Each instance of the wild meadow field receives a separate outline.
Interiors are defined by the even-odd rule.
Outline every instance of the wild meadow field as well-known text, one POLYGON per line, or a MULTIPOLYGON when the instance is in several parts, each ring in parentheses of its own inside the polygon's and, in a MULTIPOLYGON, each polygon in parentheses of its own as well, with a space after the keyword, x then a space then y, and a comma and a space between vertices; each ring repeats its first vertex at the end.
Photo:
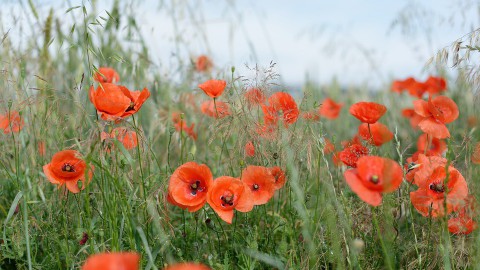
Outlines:
MULTIPOLYGON (((39 13, 32 1, 23 1, 22 8, 31 19, 11 29, 0 27, 0 269, 192 269, 480 269, 480 232, 477 225, 480 172, 480 146, 478 80, 472 78, 476 73, 460 68, 459 57, 466 62, 468 57, 460 52, 476 53, 480 47, 454 43, 452 48, 456 55, 432 51, 433 69, 407 78, 393 78, 387 86, 376 91, 360 86, 346 88, 337 83, 321 85, 307 81, 295 90, 283 84, 275 63, 252 65, 248 74, 242 74, 238 67, 217 65, 212 54, 198 53, 185 58, 177 55, 161 67, 172 67, 167 75, 151 59, 153 49, 138 32, 137 18, 116 1, 110 10, 100 13, 90 3, 44 14, 39 13), (449 57, 458 62, 454 65, 441 65, 449 57)), ((177 45, 182 48, 192 45, 180 38, 177 45)))

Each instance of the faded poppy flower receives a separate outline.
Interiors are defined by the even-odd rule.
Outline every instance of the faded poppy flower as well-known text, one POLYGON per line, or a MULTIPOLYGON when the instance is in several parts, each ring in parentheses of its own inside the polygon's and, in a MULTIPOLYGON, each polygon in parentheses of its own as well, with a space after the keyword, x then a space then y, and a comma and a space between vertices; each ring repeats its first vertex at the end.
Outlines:
POLYGON ((183 209, 187 208, 189 212, 193 212, 197 211, 203 207, 207 200, 207 194, 213 183, 213 176, 208 166, 194 162, 187 162, 176 169, 169 180, 168 191, 168 196, 167 200, 171 203, 180 207, 183 209))
POLYGON ((285 92, 277 92, 270 96, 268 100, 269 105, 262 104, 262 109, 264 113, 264 120, 266 124, 271 125, 275 125, 280 117, 280 115, 283 116, 283 121, 285 126, 288 127, 288 125, 295 123, 299 115, 299 111, 297 105, 295 101, 291 95, 285 92))
POLYGON ((102 141, 110 139, 115 139, 122 143, 125 148, 125 149, 129 150, 135 148, 137 145, 138 140, 137 139, 137 134, 135 131, 129 130, 123 127, 118 127, 114 129, 113 129, 110 134, 103 132, 101 134, 101 139, 102 141))
POLYGON ((274 166, 274 167, 269 168, 270 172, 273 176, 275 181, 274 184, 274 189, 277 190, 281 189, 285 184, 286 180, 286 176, 284 171, 279 167, 278 166, 274 166))
POLYGON ((266 98, 264 94, 261 89, 256 88, 252 88, 245 92, 245 97, 247 101, 251 104, 261 104, 265 102, 266 98))
POLYGON ((342 107, 343 107, 343 103, 337 103, 333 100, 329 98, 326 98, 322 103, 320 107, 319 108, 319 112, 320 116, 329 119, 333 120, 337 118, 338 117, 342 107))
POLYGON ((248 212, 252 210, 254 206, 252 193, 249 187, 243 182, 240 179, 227 176, 221 176, 213 181, 213 183, 207 195, 207 201, 213 210, 218 214, 221 219, 230 224, 232 223, 234 214, 233 210, 235 209, 241 212, 248 212))
POLYGON ((392 140, 394 135, 393 134, 388 128, 388 127, 378 122, 375 123, 370 125, 369 129, 369 124, 363 123, 359 126, 358 131, 358 133, 363 139, 376 146, 380 146, 387 142, 391 141, 392 140))
POLYGON ((476 164, 480 164, 480 142, 477 142, 472 153, 471 158, 472 163, 476 164))
POLYGON ((4 134, 8 134, 12 132, 17 133, 22 129, 24 125, 24 121, 23 119, 17 111, 11 111, 4 114, 5 115, 0 115, 0 129, 3 129, 4 134))
POLYGON ((390 159, 376 156, 363 156, 358 160, 356 169, 350 169, 344 172, 344 176, 349 187, 358 195, 360 199, 373 206, 377 206, 381 204, 382 200, 382 194, 395 191, 401 184, 403 177, 403 172, 401 166, 396 162, 390 159))
POLYGON ((256 128, 256 130, 257 134, 263 138, 268 140, 272 140, 276 138, 277 134, 277 126, 272 124, 262 124, 264 125, 258 124, 256 128))
POLYGON ((476 205, 476 201, 474 195, 468 195, 464 203, 457 212, 455 217, 450 218, 448 221, 448 229, 450 233, 455 234, 469 234, 478 227, 477 223, 473 219, 476 215, 475 211, 476 205))
POLYGON ((302 112, 301 117, 304 119, 314 121, 319 121, 320 119, 320 114, 316 111, 309 111, 307 112, 302 112))
POLYGON ((162 270, 210 270, 212 269, 207 266, 199 263, 179 263, 175 264, 168 266, 162 270))
POLYGON ((250 165, 245 168, 242 172, 241 180, 249 187, 252 192, 254 205, 259 205, 266 204, 274 194, 275 188, 275 177, 271 174, 269 169, 265 167, 261 166, 254 166, 250 165))
POLYGON ((392 84, 391 90, 394 92, 400 93, 403 91, 408 89, 412 83, 416 82, 415 78, 409 77, 403 80, 395 80, 392 84))
POLYGON ((415 183, 419 186, 419 190, 410 193, 411 202, 418 212, 424 216, 430 216, 435 217, 444 215, 445 211, 444 206, 446 197, 447 212, 450 213, 458 209, 458 208, 464 201, 468 194, 468 188, 465 180, 458 170, 457 170, 452 166, 448 167, 448 179, 445 165, 430 165, 422 164, 422 168, 415 173, 415 183))
POLYGON ((82 270, 139 270, 140 255, 135 252, 117 252, 115 253, 101 253, 92 255, 87 259, 82 267, 82 270))
POLYGON ((119 75, 113 68, 105 67, 100 67, 94 76, 94 80, 100 83, 116 83, 120 81, 120 79, 119 75))
POLYGON ((350 113, 362 122, 365 123, 372 124, 376 122, 384 115, 387 110, 387 108, 383 105, 373 102, 360 102, 353 104, 350 108, 350 113))
POLYGON ((331 141, 327 138, 324 138, 324 141, 325 145, 324 143, 323 154, 325 154, 326 155, 331 153, 335 151, 335 147, 331 141))
POLYGON ((357 161, 363 156, 365 156, 369 154, 368 148, 360 144, 352 144, 339 153, 339 157, 342 162, 346 165, 355 168, 357 167, 357 161))
POLYGON ((417 114, 413 108, 406 108, 402 110, 402 116, 408 118, 410 122, 411 127, 415 129, 418 129, 418 125, 423 119, 423 117, 417 114))
POLYGON ((45 142, 43 141, 39 141, 37 145, 38 149, 38 151, 39 155, 43 157, 43 155, 44 157, 46 153, 46 149, 45 142))
POLYGON ((423 118, 418 125, 423 132, 429 134, 434 137, 441 139, 450 137, 450 133, 445 125, 454 121, 458 117, 459 113, 458 108, 455 102, 449 98, 445 96, 438 96, 433 99, 430 96, 428 102, 420 99, 413 101, 414 105, 415 112, 423 118))
POLYGON ((470 115, 469 117, 468 115, 467 121, 468 127, 472 128, 477 126, 478 120, 477 122, 477 117, 472 115, 470 115))
POLYGON ((340 160, 340 155, 341 151, 337 152, 334 152, 332 156, 332 161, 336 167, 340 167, 345 165, 341 159, 340 160))
POLYGON ((74 193, 80 192, 77 181, 82 181, 82 190, 83 190, 92 177, 94 168, 93 166, 88 167, 84 160, 80 159, 80 155, 78 151, 72 150, 64 150, 54 154, 50 163, 43 166, 43 172, 49 181, 54 184, 58 184, 60 187, 65 184, 68 190, 74 193), (84 175, 87 171, 88 176, 84 175))
POLYGON ((219 101, 214 101, 210 100, 202 103, 201 108, 202 113, 210 117, 217 118, 222 118, 227 116, 231 114, 230 111, 229 106, 227 103, 219 101))
POLYGON ((428 152, 428 155, 441 155, 447 150, 447 146, 445 141, 437 138, 430 137, 430 143, 429 141, 428 134, 423 133, 425 134, 420 135, 417 141, 417 151, 421 152, 422 153, 428 152), (427 145, 429 146, 427 150, 427 145))
POLYGON ((426 90, 429 94, 434 95, 432 94, 437 94, 446 90, 446 86, 447 88, 446 82, 444 78, 440 77, 429 76, 429 77, 425 82, 426 86, 426 90))
POLYGON ((187 125, 185 120, 181 118, 181 117, 180 113, 178 113, 174 112, 173 114, 172 112, 172 120, 174 124, 175 129, 180 132, 184 132, 194 140, 198 139, 197 138, 197 134, 193 131, 195 124, 193 123, 189 126, 187 125))
POLYGON ((255 149, 254 145, 252 141, 249 141, 245 146, 245 152, 246 156, 251 157, 253 157, 255 154, 255 149))
POLYGON ((413 82, 409 85, 407 91, 408 89, 409 94, 414 97, 421 98, 427 90, 428 89, 428 85, 422 82, 414 81, 416 82, 413 82))
POLYGON ((210 71, 213 66, 213 64, 211 60, 205 55, 201 55, 198 57, 197 58, 195 63, 196 71, 201 72, 206 72, 210 71))
POLYGON ((145 88, 141 91, 131 91, 125 87, 109 83, 102 83, 95 92, 93 85, 92 87, 91 85, 89 97, 91 101, 104 120, 118 120, 121 118, 125 118, 137 112, 150 95, 149 89, 145 88))
POLYGON ((204 93, 213 98, 216 98, 220 96, 223 92, 227 84, 226 81, 222 80, 209 80, 197 86, 204 91, 204 93))

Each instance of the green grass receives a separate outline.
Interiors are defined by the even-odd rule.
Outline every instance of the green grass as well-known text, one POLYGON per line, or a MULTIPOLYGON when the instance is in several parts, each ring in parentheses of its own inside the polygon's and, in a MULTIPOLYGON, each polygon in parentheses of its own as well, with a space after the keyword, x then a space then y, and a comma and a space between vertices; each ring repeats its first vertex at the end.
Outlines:
MULTIPOLYGON (((95 13, 88 6, 52 13, 44 20, 38 17, 33 4, 23 8, 35 15, 34 30, 42 35, 22 36, 23 45, 14 44, 8 36, 20 29, 0 29, 0 36, 6 35, 1 43, 0 60, 3 66, 0 75, 0 111, 19 111, 26 122, 20 133, 0 134, 0 220, 1 224, 0 269, 77 269, 90 254, 108 251, 136 251, 142 254, 141 269, 159 269, 175 261, 198 261, 218 269, 478 269, 480 235, 478 230, 467 236, 449 235, 445 218, 429 219, 418 214, 410 203, 409 192, 416 189, 404 181, 398 191, 385 196, 382 206, 374 208, 361 201, 348 187, 343 178, 343 168, 334 166, 330 155, 323 155, 324 138, 330 138, 339 149, 341 141, 349 139, 356 133, 359 122, 347 112, 350 104, 363 100, 376 101, 387 106, 388 111, 381 121, 396 133, 396 139, 375 150, 375 154, 393 159, 402 164, 414 151, 418 131, 412 131, 407 120, 401 117, 401 108, 412 106, 412 98, 387 92, 373 93, 361 88, 342 90, 334 84, 323 88, 307 81, 296 100, 303 111, 313 109, 327 96, 346 103, 341 114, 336 121, 307 122, 301 119, 287 129, 281 127, 280 139, 273 141, 261 139, 255 131, 262 111, 246 105, 242 95, 249 85, 259 86, 273 94, 273 83, 279 83, 273 67, 265 67, 266 78, 246 78, 229 67, 216 67, 213 77, 228 80, 227 89, 220 100, 229 102, 233 115, 216 121, 200 113, 199 106, 207 97, 195 86, 207 79, 209 75, 196 73, 190 59, 181 59, 175 73, 180 79, 162 75, 161 71, 149 61, 150 49, 141 38, 132 34, 139 29, 133 16, 122 15, 120 4, 116 4, 108 15, 95 13), (189 213, 166 203, 166 191, 169 177, 178 166, 191 160, 207 164, 216 178, 223 175, 238 176, 246 165, 280 166, 288 171, 287 184, 265 205, 257 206, 249 213, 236 212, 233 224, 223 223, 208 205, 196 213, 189 213), (149 88, 151 95, 139 113, 117 125, 100 120, 88 98, 88 89, 93 83, 92 75, 99 66, 111 66, 120 73, 121 83, 132 89, 149 88), (65 149, 77 149, 95 169, 92 181, 78 194, 66 193, 47 180, 42 169, 55 153, 65 149), (124 125, 140 134, 137 149, 127 150, 117 141, 114 152, 106 153, 99 132, 124 125), (195 141, 174 129, 170 113, 182 111, 188 124, 194 123, 199 138, 195 141), (256 155, 252 158, 245 157, 243 147, 250 139, 256 142, 256 155), (75 25, 62 25, 61 16, 72 16, 75 25), (46 156, 39 155, 38 142, 46 143, 46 156), (78 244, 86 232, 89 240, 84 245, 78 244)), ((480 168, 469 161, 474 143, 480 140, 479 128, 466 125, 468 116, 478 114, 471 88, 460 72, 459 78, 450 78, 447 94, 456 101, 460 109, 460 117, 448 126, 451 133, 447 155, 467 180, 470 192, 477 197, 480 168)))

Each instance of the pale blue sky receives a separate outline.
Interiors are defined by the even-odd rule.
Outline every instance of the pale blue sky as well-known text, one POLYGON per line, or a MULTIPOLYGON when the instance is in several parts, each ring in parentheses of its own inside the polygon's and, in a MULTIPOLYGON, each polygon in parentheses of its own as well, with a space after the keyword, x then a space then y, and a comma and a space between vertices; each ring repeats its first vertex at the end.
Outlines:
MULTIPOLYGON (((462 14, 462 5, 469 2, 468 0, 406 0, 402 1, 372 0, 307 1, 267 0, 248 0, 234 1, 206 0, 189 2, 191 9, 175 9, 179 11, 178 31, 188 43, 188 49, 182 46, 181 51, 186 56, 207 53, 211 55, 217 67, 224 67, 227 71, 232 64, 239 68, 241 72, 248 72, 241 68, 244 64, 266 66, 272 61, 277 62, 277 70, 286 84, 299 84, 305 81, 306 73, 313 82, 328 83, 335 75, 343 85, 365 83, 369 86, 378 87, 385 85, 393 78, 401 78, 412 75, 421 78, 426 77, 428 72, 422 72, 425 62, 440 49, 478 26, 477 9, 472 9, 462 14), (402 11, 417 11, 409 18, 422 28, 414 34, 409 36, 402 35, 399 27, 392 29, 391 25, 400 15, 402 11), (453 26, 448 20, 451 15, 456 15, 453 26), (196 20, 192 26, 192 17, 196 20), (429 29, 426 36, 424 29, 429 29)), ((174 35, 171 12, 165 9, 171 7, 172 1, 160 1, 144 0, 135 6, 138 21, 151 50, 153 61, 160 63, 163 69, 168 70, 169 58, 175 50, 174 35)), ((67 1, 43 0, 33 0, 46 18, 50 6, 54 6, 60 14, 69 6, 67 1)), ((99 16, 102 10, 109 10, 113 1, 99 1, 99 16)), ((71 5, 75 6, 81 4, 81 0, 70 0, 71 5)), ((186 2, 175 1, 185 7, 186 2)), ((17 1, 6 1, 12 3, 17 1)))

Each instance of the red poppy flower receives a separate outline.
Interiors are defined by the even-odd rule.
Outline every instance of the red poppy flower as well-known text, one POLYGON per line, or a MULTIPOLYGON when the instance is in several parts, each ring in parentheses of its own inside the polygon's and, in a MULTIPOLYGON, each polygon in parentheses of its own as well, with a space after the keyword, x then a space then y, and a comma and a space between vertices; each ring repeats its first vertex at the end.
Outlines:
POLYGON ((202 103, 201 108, 202 113, 210 117, 217 118, 222 118, 227 116, 231 114, 230 111, 229 106, 227 103, 219 101, 214 101, 210 100, 202 103), (215 106, 215 102, 216 104, 216 109, 215 106))
POLYGON ((264 94, 261 89, 256 88, 252 88, 245 92, 245 97, 247 101, 251 104, 261 104, 265 102, 266 98, 264 94))
POLYGON ((424 181, 432 174, 434 169, 441 166, 445 167, 447 163, 447 159, 440 156, 426 155, 422 153, 417 151, 414 155, 414 166, 410 165, 412 167, 416 167, 412 170, 413 172, 413 184, 418 185, 416 186, 421 186, 425 185, 424 181))
POLYGON ((373 102, 360 102, 353 104, 350 108, 350 113, 362 122, 365 123, 372 124, 376 122, 384 115, 387 110, 387 108, 383 105, 373 102))
POLYGON ((431 76, 425 81, 426 86, 426 90, 429 94, 434 95, 432 94, 437 94, 446 90, 446 86, 447 87, 445 79, 441 77, 437 77, 431 76))
POLYGON ((343 107, 343 103, 337 103, 333 100, 329 98, 326 98, 322 103, 319 109, 319 113, 321 117, 322 117, 333 120, 337 118, 338 117, 342 107, 343 107))
POLYGON ((252 141, 249 141, 245 146, 245 152, 246 156, 251 157, 253 157, 255 154, 255 149, 254 145, 252 141))
POLYGON ((429 144, 429 139, 427 134, 423 133, 425 134, 420 135, 417 141, 417 151, 424 153, 424 152, 428 152, 428 155, 441 155, 446 151, 447 147, 446 142, 443 140, 436 138, 430 137, 431 141, 429 144), (430 148, 426 149, 428 144, 430 148))
POLYGON ((171 203, 180 207, 183 209, 187 208, 189 212, 193 212, 197 211, 203 207, 207 200, 207 194, 213 183, 213 177, 209 168, 203 164, 198 164, 195 162, 187 162, 176 169, 170 178, 168 188, 168 195, 167 200, 171 203))
POLYGON ((125 118, 137 112, 150 95, 149 89, 145 88, 141 91, 131 91, 125 87, 109 83, 102 83, 95 92, 93 85, 92 87, 91 85, 89 98, 104 120, 118 120, 121 118, 125 118))
POLYGON ((196 70, 196 71, 201 72, 206 72, 210 71, 213 66, 213 64, 211 60, 205 55, 200 55, 196 60, 195 64, 196 70))
POLYGON ((334 145, 329 139, 325 138, 324 137, 324 142, 325 144, 323 149, 323 153, 326 155, 331 153, 335 151, 335 147, 334 145))
POLYGON ((179 263, 175 264, 168 266, 162 270, 210 270, 212 269, 207 266, 199 263, 179 263))
POLYGON ((123 127, 118 127, 114 129, 113 129, 110 134, 103 132, 101 134, 101 139, 102 141, 111 139, 115 139, 122 143, 125 148, 127 150, 135 148, 137 145, 138 140, 137 139, 137 134, 135 131, 129 130, 123 127))
POLYGON ((24 121, 23 119, 17 111, 11 111, 4 114, 5 115, 0 115, 0 129, 3 129, 4 134, 8 134, 12 132, 17 133, 22 129, 24 125, 24 121))
POLYGON ((410 122, 411 127, 415 129, 419 128, 418 127, 418 125, 423 119, 423 117, 417 114, 413 108, 406 108, 402 110, 402 116, 408 118, 410 122))
POLYGON ((428 102, 420 99, 413 102, 414 104, 415 112, 423 118, 418 125, 422 131, 436 138, 442 139, 450 137, 450 133, 445 125, 454 121, 458 117, 459 113, 458 108, 455 102, 449 98, 445 96, 438 96, 433 99, 430 96, 428 102))
POLYGON ((297 105, 295 101, 291 95, 285 92, 277 92, 270 96, 268 100, 269 105, 262 105, 262 109, 264 113, 264 120, 267 125, 275 125, 279 119, 281 114, 283 117, 284 126, 288 127, 288 125, 295 123, 299 115, 299 111, 297 105))
POLYGON ((448 221, 448 230, 453 234, 469 234, 478 227, 476 222, 472 219, 476 216, 475 210, 476 206, 476 201, 474 195, 468 195, 463 205, 459 209, 455 217, 450 218, 448 221))
POLYGON ((43 172, 49 181, 54 184, 58 184, 60 188, 64 183, 69 191, 73 193, 81 192, 78 186, 78 181, 82 181, 82 191, 90 180, 93 174, 93 166, 88 167, 84 160, 80 159, 80 155, 78 151, 72 150, 63 150, 53 155, 51 162, 48 164, 43 166, 43 172), (88 176, 84 175, 87 171, 88 176))
POLYGON ((120 79, 119 75, 113 68, 105 67, 100 67, 97 73, 95 73, 94 80, 101 83, 116 83, 120 81, 120 79))
POLYGON ((441 216, 445 214, 444 206, 446 197, 447 212, 450 213, 458 209, 458 208, 464 201, 468 194, 468 188, 465 180, 458 170, 451 166, 448 169, 448 180, 445 165, 426 166, 426 164, 422 164, 422 168, 415 174, 415 183, 419 186, 418 190, 410 193, 411 202, 419 213, 425 216, 430 216, 434 217, 441 216))
POLYGON ((403 178, 403 172, 401 166, 393 160, 386 158, 375 156, 363 156, 358 160, 356 169, 350 169, 344 172, 344 176, 349 187, 365 202, 373 206, 377 206, 381 204, 382 200, 382 194, 385 193, 392 192, 399 188, 403 178))
POLYGON ((275 179, 268 168, 260 166, 253 166, 249 165, 242 172, 241 180, 249 187, 252 192, 254 205, 259 205, 266 204, 274 194, 275 188, 275 179))
POLYGON ((360 144, 352 144, 339 153, 339 157, 342 162, 346 165, 355 168, 357 167, 357 161, 363 156, 365 156, 369 154, 368 148, 360 144))
POLYGON ((410 95, 417 98, 422 98, 424 94, 427 90, 428 89, 428 85, 422 82, 415 81, 410 84, 407 89, 410 95))
POLYGON ((341 144, 343 148, 345 148, 354 144, 357 144, 362 145, 361 137, 357 134, 355 134, 355 136, 350 140, 341 141, 341 144))
POLYGON ((395 80, 392 84, 391 90, 394 92, 400 93, 403 91, 408 89, 412 83, 416 82, 415 78, 409 77, 404 80, 395 80))
POLYGON ((116 253, 101 253, 92 255, 87 259, 82 267, 82 270, 138 270, 139 268, 140 254, 133 252, 120 252, 116 253))
POLYGON ((194 140, 198 139, 197 138, 197 134, 193 131, 195 124, 193 123, 189 126, 187 125, 185 120, 181 118, 180 113, 178 113, 174 112, 173 114, 172 112, 172 120, 174 124, 175 129, 180 132, 184 132, 194 140))
POLYGON ((226 81, 222 80, 209 80, 197 86, 202 90, 209 96, 213 98, 216 98, 220 96, 223 92, 226 86, 226 81))
POLYGON ((301 117, 304 119, 314 121, 319 121, 320 119, 320 114, 316 111, 309 111, 307 112, 302 112, 301 117))
POLYGON ((476 164, 480 164, 480 142, 477 142, 472 153, 471 158, 472 163, 476 164))
POLYGON ((285 184, 286 182, 286 177, 285 173, 280 167, 276 166, 269 168, 270 172, 273 176, 275 181, 274 184, 274 189, 277 190, 281 189, 285 184))
POLYGON ((370 131, 368 124, 364 123, 361 124, 358 129, 358 133, 363 139, 376 146, 380 146, 392 140, 394 135, 393 134, 388 128, 388 127, 378 122, 370 125, 370 131))
POLYGON ((234 214, 233 210, 235 209, 241 212, 248 212, 252 210, 254 206, 252 193, 249 187, 243 182, 240 179, 227 176, 222 176, 214 180, 214 181, 207 196, 207 202, 218 215, 221 219, 230 224, 232 223, 234 214))

